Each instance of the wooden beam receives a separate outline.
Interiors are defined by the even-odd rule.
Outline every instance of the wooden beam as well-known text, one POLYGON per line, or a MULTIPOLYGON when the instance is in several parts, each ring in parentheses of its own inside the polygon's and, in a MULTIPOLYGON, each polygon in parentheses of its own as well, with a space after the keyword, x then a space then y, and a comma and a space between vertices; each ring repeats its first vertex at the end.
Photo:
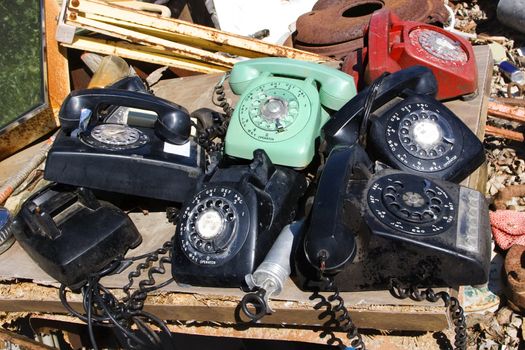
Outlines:
POLYGON ((200 60, 209 63, 230 68, 238 61, 232 58, 227 57, 201 49, 181 44, 175 42, 149 35, 126 29, 113 25, 85 18, 70 13, 66 24, 75 26, 92 31, 131 42, 158 48, 179 56, 196 60, 200 60))
MULTIPOLYGON (((56 348, 48 346, 44 344, 35 341, 26 337, 10 331, 0 328, 0 339, 3 345, 7 345, 6 343, 17 346, 22 349, 27 350, 56 350, 56 348)), ((10 349, 13 347, 7 346, 6 349, 10 349)))
POLYGON ((117 5, 95 0, 77 0, 69 2, 69 10, 87 13, 96 14, 107 17, 115 18, 135 24, 158 29, 163 30, 185 36, 203 39, 217 44, 224 48, 222 51, 228 52, 228 48, 234 47, 262 53, 268 56, 273 56, 284 57, 317 62, 334 61, 331 58, 300 50, 266 42, 227 32, 175 19, 169 19, 154 15, 142 12, 133 11, 117 5))
POLYGON ((148 49, 143 46, 130 44, 125 42, 118 42, 79 36, 75 36, 71 44, 62 43, 66 47, 108 55, 116 55, 120 57, 167 66, 178 68, 194 72, 207 73, 216 73, 228 70, 226 67, 216 66, 202 62, 190 60, 178 57, 161 54, 162 50, 148 49))
POLYGON ((85 18, 91 19, 116 25, 123 28, 137 31, 160 38, 177 42, 183 44, 195 47, 203 48, 207 50, 218 51, 226 51, 230 54, 250 58, 266 57, 267 55, 263 53, 235 47, 229 47, 212 42, 196 37, 189 36, 155 28, 148 27, 144 25, 135 23, 127 22, 116 18, 106 17, 98 14, 84 13, 85 18))

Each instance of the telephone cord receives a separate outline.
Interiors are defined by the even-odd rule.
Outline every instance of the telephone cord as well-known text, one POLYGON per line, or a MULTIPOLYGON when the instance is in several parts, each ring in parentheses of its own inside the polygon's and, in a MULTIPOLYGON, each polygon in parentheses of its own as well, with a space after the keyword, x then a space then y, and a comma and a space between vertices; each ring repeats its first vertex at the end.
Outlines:
POLYGON ((401 299, 409 298, 415 301, 421 301, 425 300, 431 302, 436 302, 441 299, 447 307, 454 325, 455 336, 454 349, 461 350, 465 350, 467 347, 467 327, 463 308, 461 306, 458 299, 452 296, 448 293, 444 291, 434 292, 432 288, 428 288, 421 290, 416 286, 403 287, 397 279, 391 279, 389 290, 394 297, 401 299))
MULTIPOLYGON (((82 302, 84 314, 78 312, 71 307, 67 299, 66 286, 62 285, 59 290, 59 296, 63 305, 70 313, 87 323, 89 333, 93 348, 97 349, 96 341, 93 330, 94 325, 106 327, 111 327, 122 335, 126 342, 126 348, 135 349, 148 349, 163 348, 163 343, 156 330, 152 326, 158 328, 165 338, 173 342, 171 333, 165 323, 155 316, 142 310, 148 293, 164 287, 173 282, 172 278, 157 284, 153 274, 163 274, 167 271, 164 265, 171 263, 172 240, 165 243, 155 251, 132 258, 122 259, 114 261, 101 271, 90 276, 85 285, 80 288, 84 298, 82 302), (100 283, 101 278, 115 273, 119 273, 122 267, 128 267, 132 262, 143 260, 128 275, 128 282, 122 289, 126 296, 119 300, 112 292, 100 283), (137 289, 131 292, 131 288, 135 283, 135 279, 142 275, 147 270, 147 277, 139 281, 137 289)), ((177 220, 173 216, 171 220, 177 220)))

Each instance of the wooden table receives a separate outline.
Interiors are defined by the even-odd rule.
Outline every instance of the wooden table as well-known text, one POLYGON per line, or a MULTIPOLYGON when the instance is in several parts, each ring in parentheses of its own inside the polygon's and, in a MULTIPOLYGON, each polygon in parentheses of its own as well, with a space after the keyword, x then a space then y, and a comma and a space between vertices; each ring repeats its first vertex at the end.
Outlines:
MULTIPOLYGON (((263 318, 260 324, 246 329, 232 326, 237 322, 236 309, 243 293, 237 289, 182 287, 174 283, 148 298, 145 308, 161 318, 169 320, 191 320, 205 322, 171 326, 175 332, 255 338, 297 340, 324 343, 319 337, 319 326, 322 322, 318 318, 320 312, 313 309, 314 302, 308 299, 311 294, 301 291, 289 280, 283 293, 271 300, 271 307, 276 312, 263 318)), ((394 299, 387 290, 367 292, 341 293, 354 321, 361 328, 384 330, 399 330, 432 331, 441 330, 450 326, 446 311, 441 303, 433 304, 425 302, 416 303, 409 300, 394 299)), ((25 253, 17 243, 0 257, 0 311, 12 312, 65 313, 58 298, 57 283, 43 272, 25 253)), ((218 108, 211 103, 213 88, 222 75, 211 74, 161 81, 153 87, 157 96, 166 98, 184 106, 190 111, 203 107, 218 108)), ((490 78, 492 71, 492 60, 488 46, 476 46, 475 50, 479 75, 479 95, 470 101, 455 100, 445 103, 483 140, 486 115, 487 96, 490 90, 490 78)), ((134 212, 129 214, 143 236, 143 243, 128 255, 136 255, 156 249, 172 236, 175 230, 174 226, 166 221, 165 212, 134 212)), ((0 163, 0 183, 16 171, 39 146, 36 145, 0 163)), ((483 166, 461 184, 484 191, 487 168, 483 166)), ((104 280, 104 284, 111 288, 122 287, 127 281, 127 272, 104 280)), ((79 295, 72 295, 73 306, 79 307, 79 295)), ((226 88, 226 94, 235 103, 236 97, 226 88)), ((70 321, 66 316, 61 317, 70 321)))

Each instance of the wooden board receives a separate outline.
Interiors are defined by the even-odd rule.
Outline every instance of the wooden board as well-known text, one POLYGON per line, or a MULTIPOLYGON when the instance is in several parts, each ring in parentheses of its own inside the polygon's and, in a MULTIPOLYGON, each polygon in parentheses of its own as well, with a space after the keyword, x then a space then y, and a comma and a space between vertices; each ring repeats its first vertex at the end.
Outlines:
MULTIPOLYGON (((445 309, 440 303, 434 304, 426 302, 416 303, 409 300, 399 300, 394 298, 386 291, 375 291, 371 292, 342 293, 350 312, 358 327, 389 330, 416 330, 423 331, 444 329, 449 325, 445 309)), ((0 256, 0 278, 4 280, 26 280, 34 283, 0 284, 0 311, 64 312, 57 295, 56 283, 33 263, 16 243, 10 250, 0 256)), ((171 284, 160 293, 149 297, 146 303, 146 309, 165 319, 192 320, 228 323, 236 322, 236 308, 243 293, 237 289, 185 287, 171 284)), ((318 318, 320 312, 313 309, 314 301, 309 300, 310 294, 301 291, 289 280, 282 294, 271 300, 271 306, 276 312, 262 319, 261 328, 265 325, 318 325, 322 323, 318 318)), ((219 109, 210 102, 214 87, 222 74, 205 75, 162 81, 153 87, 157 95, 173 101, 186 107, 191 111, 203 107, 219 109)), ((475 47, 480 81, 480 93, 477 98, 467 102, 457 100, 447 102, 447 106, 462 118, 465 123, 482 138, 485 121, 486 99, 489 89, 486 89, 488 78, 491 74, 492 64, 488 47, 475 47)), ((146 215, 140 211, 129 214, 143 235, 144 242, 129 255, 137 255, 157 248, 174 234, 174 227, 166 220, 163 212, 152 212, 146 215)), ((465 184, 483 191, 486 178, 479 170, 475 175, 466 180, 465 184)), ((127 272, 107 279, 103 281, 106 286, 113 287, 124 286, 127 272)), ((0 169, 8 168, 17 171, 10 158, 0 164, 0 169)), ((226 93, 231 102, 235 104, 236 98, 227 88, 226 93)), ((78 295, 72 295, 73 304, 77 307, 80 300, 78 295)), ((2 176, 7 176, 0 172, 0 184, 2 176)))

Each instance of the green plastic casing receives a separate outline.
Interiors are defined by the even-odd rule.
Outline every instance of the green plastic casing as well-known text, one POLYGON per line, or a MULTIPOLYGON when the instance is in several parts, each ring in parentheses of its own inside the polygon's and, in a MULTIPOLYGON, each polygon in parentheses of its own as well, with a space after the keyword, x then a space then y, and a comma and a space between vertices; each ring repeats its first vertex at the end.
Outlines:
POLYGON ((230 87, 234 93, 241 96, 232 116, 225 139, 225 153, 231 156, 246 159, 252 159, 254 150, 263 148, 273 163, 298 168, 304 168, 311 162, 315 153, 315 141, 320 135, 320 130, 329 118, 329 111, 337 111, 356 94, 353 77, 334 68, 314 63, 285 58, 260 58, 239 62, 234 65, 230 78, 230 87), (287 117, 279 120, 279 128, 261 116, 260 110, 265 101, 276 98, 286 102, 287 117))

